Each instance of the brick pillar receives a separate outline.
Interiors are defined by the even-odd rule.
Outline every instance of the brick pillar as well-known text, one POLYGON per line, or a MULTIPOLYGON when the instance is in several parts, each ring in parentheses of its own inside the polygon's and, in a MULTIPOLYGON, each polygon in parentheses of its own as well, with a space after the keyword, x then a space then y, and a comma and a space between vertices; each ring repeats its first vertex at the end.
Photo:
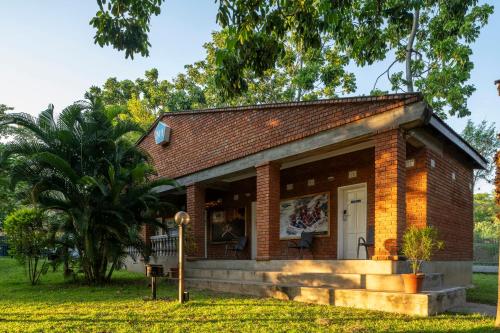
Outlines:
POLYGON ((423 147, 413 153, 407 152, 407 160, 414 159, 415 164, 406 169, 406 227, 410 226, 425 227, 428 222, 428 213, 429 209, 428 200, 429 193, 428 188, 428 179, 430 164, 430 159, 427 147, 423 147))
POLYGON ((397 255, 401 245, 402 236, 406 226, 406 172, 405 168, 406 150, 406 143, 401 129, 393 129, 377 134, 375 141, 375 251, 374 260, 398 259, 397 255))
POLYGON ((279 254, 279 220, 280 214, 279 210, 280 192, 280 165, 273 162, 267 162, 267 163, 256 166, 256 189, 257 193, 256 212, 257 248, 257 260, 269 260, 274 256, 279 254))
POLYGON ((154 227, 150 225, 143 225, 141 229, 140 235, 143 240, 145 243, 145 244, 149 246, 151 243, 151 236, 155 235, 154 234, 154 227))
POLYGON ((200 185, 195 183, 186 187, 187 212, 190 216, 190 224, 187 229, 189 233, 189 237, 194 243, 194 248, 189 250, 188 254, 190 257, 201 258, 205 257, 205 221, 204 217, 205 211, 205 188, 200 185))

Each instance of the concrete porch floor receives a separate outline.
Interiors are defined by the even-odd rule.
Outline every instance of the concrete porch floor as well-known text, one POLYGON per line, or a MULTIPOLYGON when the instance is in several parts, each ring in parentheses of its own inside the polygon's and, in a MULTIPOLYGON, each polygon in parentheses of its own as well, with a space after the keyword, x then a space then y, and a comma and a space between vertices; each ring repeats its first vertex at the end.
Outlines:
POLYGON ((424 292, 417 294, 405 294, 401 273, 406 273, 406 266, 403 262, 360 260, 277 260, 265 261, 243 260, 201 260, 197 261, 188 261, 186 265, 186 283, 187 287, 262 297, 270 297, 286 300, 351 307, 421 316, 428 316, 446 311, 451 308, 463 306, 465 302, 465 288, 445 285, 442 273, 427 273, 424 285, 424 292))

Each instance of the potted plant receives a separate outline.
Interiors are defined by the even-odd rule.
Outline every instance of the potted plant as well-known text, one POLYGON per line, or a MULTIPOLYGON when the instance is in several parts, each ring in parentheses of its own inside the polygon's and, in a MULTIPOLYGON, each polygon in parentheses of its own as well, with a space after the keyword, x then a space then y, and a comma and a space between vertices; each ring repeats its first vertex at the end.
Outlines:
POLYGON ((412 225, 405 233, 403 237, 403 242, 402 253, 407 259, 409 261, 412 273, 408 274, 402 274, 406 293, 417 293, 421 291, 425 275, 421 271, 422 262, 430 260, 435 250, 443 249, 444 243, 438 239, 437 230, 431 226, 420 228, 412 225))

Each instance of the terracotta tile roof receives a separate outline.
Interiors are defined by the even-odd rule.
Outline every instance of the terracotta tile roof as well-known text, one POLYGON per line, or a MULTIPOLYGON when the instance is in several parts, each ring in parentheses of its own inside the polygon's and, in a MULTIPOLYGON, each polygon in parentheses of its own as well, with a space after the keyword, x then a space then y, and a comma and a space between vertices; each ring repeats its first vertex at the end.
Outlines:
POLYGON ((137 140, 136 144, 139 144, 153 129, 160 120, 165 117, 178 116, 193 114, 215 113, 240 111, 263 110, 271 110, 277 108, 304 106, 326 105, 341 104, 365 103, 374 102, 393 102, 402 101, 405 105, 417 102, 423 100, 423 97, 421 93, 401 93, 397 94, 390 94, 378 96, 358 96, 316 100, 312 101, 289 102, 267 103, 253 105, 249 105, 226 107, 189 110, 161 113, 147 131, 137 140))

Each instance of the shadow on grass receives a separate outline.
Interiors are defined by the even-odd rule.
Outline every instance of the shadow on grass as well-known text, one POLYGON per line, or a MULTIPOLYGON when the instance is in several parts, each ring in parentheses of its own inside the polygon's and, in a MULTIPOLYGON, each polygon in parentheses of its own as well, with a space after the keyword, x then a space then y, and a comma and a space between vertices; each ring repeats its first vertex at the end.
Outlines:
MULTIPOLYGON (((4 315, 0 318, 0 322, 27 324, 43 324, 48 323, 56 325, 70 322, 93 326, 101 324, 110 325, 140 325, 145 326, 166 324, 165 328, 174 328, 178 329, 185 325, 197 325, 198 328, 205 324, 220 324, 223 328, 227 324, 235 329, 234 325, 245 325, 249 323, 278 326, 284 328, 294 324, 308 324, 311 328, 317 326, 324 326, 326 330, 329 327, 344 328, 343 331, 356 332, 371 332, 372 328, 377 326, 377 322, 383 319, 378 316, 345 316, 341 318, 323 318, 322 323, 315 322, 308 318, 281 318, 258 316, 254 316, 247 318, 238 318, 230 317, 220 314, 216 316, 207 314, 202 316, 202 318, 173 318, 167 315, 160 319, 150 319, 128 318, 121 319, 113 318, 108 319, 98 318, 84 318, 70 317, 39 319, 24 318, 20 319, 12 319, 8 318, 4 315)), ((494 327, 483 326, 474 328, 453 329, 434 326, 429 328, 423 327, 416 329, 405 329, 406 332, 495 332, 494 327)), ((20 314, 9 314, 7 317, 19 315, 20 314)), ((449 321, 451 318, 442 318, 449 321)), ((412 320, 418 320, 413 317, 412 320)), ((482 320, 479 317, 477 321, 482 320)))

